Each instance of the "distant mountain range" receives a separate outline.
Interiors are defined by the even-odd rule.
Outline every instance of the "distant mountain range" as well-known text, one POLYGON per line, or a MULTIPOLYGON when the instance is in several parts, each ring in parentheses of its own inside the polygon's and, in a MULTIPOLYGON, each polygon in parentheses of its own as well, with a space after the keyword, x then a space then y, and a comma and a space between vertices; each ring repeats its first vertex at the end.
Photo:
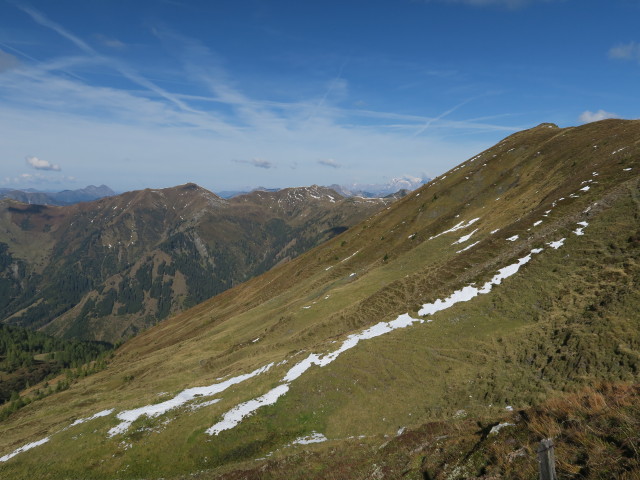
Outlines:
POLYGON ((346 198, 330 189, 316 186, 269 191, 257 191, 225 200, 193 183, 167 189, 135 191, 68 206, 56 206, 21 203, 8 199, 0 201, 0 322, 40 329, 67 338, 114 341, 128 337, 170 315, 183 310, 294 257, 338 234, 390 204, 394 199, 381 200, 346 198))
POLYGON ((83 189, 71 190, 65 190, 58 192, 44 192, 31 189, 16 189, 0 188, 0 199, 5 198, 13 199, 24 203, 44 205, 55 205, 60 206, 95 200, 101 198, 116 195, 114 191, 105 185, 98 186, 90 185, 83 189))
MULTIPOLYGON (((429 181, 429 178, 420 178, 405 175, 401 177, 395 178, 385 184, 355 184, 345 185, 333 184, 327 187, 334 190, 342 195, 346 197, 358 196, 366 198, 380 198, 390 196, 394 196, 398 198, 418 188, 429 181)), ((223 198, 231 198, 235 196, 249 193, 253 191, 261 191, 274 192, 280 190, 276 188, 257 187, 252 189, 233 190, 221 191, 215 193, 223 198)))
POLYGON ((422 178, 405 175, 405 176, 394 178, 385 184, 362 184, 340 185, 334 184, 328 187, 335 190, 345 196, 359 196, 367 198, 383 197, 396 194, 398 192, 403 192, 407 193, 417 189, 431 180, 427 177, 422 178))

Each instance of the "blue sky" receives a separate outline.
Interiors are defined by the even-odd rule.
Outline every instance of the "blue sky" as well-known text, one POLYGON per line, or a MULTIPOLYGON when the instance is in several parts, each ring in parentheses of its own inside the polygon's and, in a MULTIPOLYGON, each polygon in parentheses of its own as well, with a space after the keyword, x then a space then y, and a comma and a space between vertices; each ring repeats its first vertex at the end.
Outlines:
POLYGON ((0 0, 0 187, 32 188, 59 190, 103 183, 118 191, 166 187, 192 181, 215 191, 254 186, 280 187, 316 184, 384 183, 397 176, 434 177, 516 131, 547 122, 570 126, 608 117, 635 118, 640 117, 640 0, 356 0, 326 1, 234 0, 230 1, 150 0, 66 0, 25 2, 0 0))

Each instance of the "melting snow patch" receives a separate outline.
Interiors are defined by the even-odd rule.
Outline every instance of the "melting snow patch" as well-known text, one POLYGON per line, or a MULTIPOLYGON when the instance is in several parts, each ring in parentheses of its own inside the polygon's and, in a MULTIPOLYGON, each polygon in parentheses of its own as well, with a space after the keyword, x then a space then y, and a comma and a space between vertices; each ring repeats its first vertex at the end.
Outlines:
POLYGON ((580 189, 582 191, 589 191, 590 187, 588 185, 580 189))
POLYGON ((70 426, 72 427, 101 417, 107 416, 113 413, 114 409, 108 409, 97 413, 90 417, 82 419, 79 419, 73 422, 70 426))
POLYGON ((478 218, 480 217, 470 220, 465 223, 464 221, 460 222, 456 225, 450 229, 429 238, 429 240, 431 240, 447 233, 449 233, 462 229, 466 228, 470 226, 480 219, 478 218))
POLYGON ((478 229, 476 229, 467 235, 461 237, 455 242, 452 245, 460 244, 466 242, 474 233, 478 231, 478 229))
POLYGON ((455 253, 460 253, 465 251, 473 247, 479 243, 481 242, 479 241, 477 241, 458 251, 455 253))
POLYGON ((45 438, 35 442, 29 443, 17 449, 13 452, 2 457, 0 457, 0 462, 5 462, 17 455, 33 448, 41 445, 49 441, 49 437, 45 437, 45 438))
POLYGON ((352 254, 348 257, 347 257, 341 261, 341 263, 345 262, 352 258, 353 257, 358 253, 359 253, 359 250, 358 250, 352 254))
POLYGON ((629 171, 633 169, 630 167, 628 168, 624 168, 623 171, 629 171))
POLYGON ((494 234, 500 230, 499 228, 497 229, 496 229, 490 232, 490 234, 494 234))
POLYGON ((221 392, 234 385, 265 372, 275 364, 271 363, 267 365, 259 368, 250 373, 231 378, 223 382, 203 387, 195 387, 184 390, 170 400, 156 404, 144 406, 136 409, 128 410, 118 413, 117 417, 122 422, 109 430, 108 436, 111 437, 117 434, 124 433, 135 420, 142 416, 156 417, 180 406, 200 396, 211 396, 221 392))
POLYGON ((480 289, 470 285, 456 291, 444 300, 438 299, 435 302, 423 305, 418 314, 422 316, 434 314, 439 311, 444 310, 458 303, 468 301, 480 294, 485 294, 490 292, 493 286, 501 284, 502 280, 511 276, 517 272, 521 266, 527 263, 531 260, 532 254, 540 253, 543 249, 534 249, 527 255, 519 259, 517 263, 509 265, 499 270, 497 274, 489 281, 484 284, 480 289))
POLYGON ((299 445, 304 445, 324 442, 328 440, 327 437, 320 433, 312 432, 311 434, 305 437, 301 437, 292 442, 292 445, 298 444, 299 445))
POLYGON ((513 426, 516 424, 506 422, 504 423, 500 423, 497 425, 496 425, 490 430, 489 435, 493 435, 498 433, 502 428, 509 426, 513 426))
POLYGON ((507 241, 516 242, 514 241, 518 240, 519 236, 517 235, 515 235, 506 239, 507 241))
POLYGON ((542 222, 542 220, 539 220, 535 222, 534 223, 533 225, 534 227, 540 225, 542 222))
POLYGON ((353 274, 352 272, 349 276, 349 277, 353 277, 357 275, 356 274, 355 271, 353 274))
POLYGON ((284 384, 276 387, 265 394, 255 399, 242 403, 225 413, 222 420, 205 431, 210 435, 217 435, 221 432, 232 428, 239 424, 246 416, 250 415, 262 406, 271 405, 275 403, 279 397, 285 394, 289 389, 289 384, 284 384))
POLYGON ((222 399, 212 399, 214 400, 206 401, 201 403, 195 404, 190 406, 191 411, 194 411, 204 407, 212 405, 219 402, 222 399))
POLYGON ((513 407, 509 405, 505 407, 505 410, 509 411, 513 411, 513 407))
POLYGON ((583 230, 589 225, 588 223, 583 221, 584 222, 578 222, 578 225, 582 226, 578 228, 573 232, 573 233, 579 236, 585 235, 584 234, 583 230))
POLYGON ((261 407, 274 404, 279 398, 288 392, 290 383, 298 378, 314 365, 323 367, 334 361, 340 354, 354 347, 362 340, 371 339, 400 328, 405 328, 416 322, 423 323, 422 319, 415 319, 406 314, 401 314, 394 320, 387 322, 381 322, 359 333, 349 335, 338 349, 330 353, 323 355, 312 353, 305 359, 293 366, 282 379, 283 383, 261 396, 238 405, 225 413, 221 421, 206 430, 209 435, 217 435, 221 432, 235 427, 245 418, 261 407))
POLYGON ((567 238, 563 238, 557 241, 548 243, 547 245, 554 249, 557 249, 563 246, 564 242, 566 239, 567 238))

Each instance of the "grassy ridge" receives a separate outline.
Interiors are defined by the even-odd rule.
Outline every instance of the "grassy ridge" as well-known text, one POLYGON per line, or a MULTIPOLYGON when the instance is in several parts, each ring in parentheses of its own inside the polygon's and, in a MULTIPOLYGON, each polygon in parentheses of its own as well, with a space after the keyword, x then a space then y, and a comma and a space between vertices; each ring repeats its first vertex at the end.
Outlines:
MULTIPOLYGON (((26 408, 20 416, 2 425, 1 452, 52 433, 51 441, 0 466, 0 472, 20 479, 37 470, 44 478, 72 477, 83 471, 93 478, 155 478, 207 470, 210 477, 242 462, 266 455, 313 431, 321 432, 342 448, 351 445, 349 437, 393 435, 401 428, 417 429, 426 422, 448 422, 462 409, 470 419, 499 419, 507 405, 525 410, 561 393, 602 381, 638 381, 640 246, 638 163, 640 122, 607 121, 574 129, 560 129, 544 125, 511 137, 402 200, 390 208, 297 259, 172 318, 125 344, 109 368, 51 399, 26 408), (233 406, 256 397, 279 384, 287 369, 310 353, 333 352, 345 336, 408 311, 415 316, 420 305, 446 296, 471 282, 481 286, 499 270, 529 253, 532 248, 545 248, 518 272, 488 293, 435 314, 432 321, 363 342, 324 368, 311 367, 274 406, 264 407, 233 429, 212 438, 202 433, 233 406), (142 418, 125 435, 107 438, 106 433, 117 421, 111 416, 55 434, 73 420, 107 408, 134 408, 168 399, 186 387, 212 384, 216 378, 250 372, 258 367, 287 359, 288 363, 224 392, 219 402, 191 413, 186 406, 154 419, 142 418), (431 238, 459 223, 480 217, 471 228, 431 238), (475 228, 479 229, 464 246, 451 244, 475 228), (589 222, 581 237, 574 233, 578 221, 589 222), (557 251, 547 243, 567 239, 557 251), (459 254, 459 249, 477 240, 479 244, 459 254), (518 234, 516 243, 506 240, 518 234)), ((310 462, 310 468, 322 469, 322 464, 310 462)))

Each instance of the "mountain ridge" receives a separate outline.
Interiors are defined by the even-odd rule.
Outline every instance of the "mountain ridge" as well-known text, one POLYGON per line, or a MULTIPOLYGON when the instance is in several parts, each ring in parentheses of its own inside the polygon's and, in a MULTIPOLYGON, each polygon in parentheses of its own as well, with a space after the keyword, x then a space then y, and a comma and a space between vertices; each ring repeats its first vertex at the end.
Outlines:
POLYGON ((2 284, 7 294, 2 305, 4 322, 37 328, 66 337, 116 341, 139 331, 175 312, 193 305, 278 263, 286 262, 308 248, 347 229, 350 225, 390 203, 393 199, 362 202, 346 199, 331 190, 316 187, 288 189, 277 192, 256 192, 226 200, 194 183, 165 189, 147 189, 63 207, 18 204, 9 199, 1 201, 0 221, 5 227, 0 239, 3 258, 2 284))
POLYGON ((44 192, 33 189, 16 189, 4 188, 0 189, 0 199, 7 198, 30 204, 51 205, 59 205, 57 206, 70 205, 80 202, 92 201, 101 198, 116 195, 114 191, 105 185, 101 185, 97 187, 92 184, 84 188, 73 190, 65 190, 57 192, 44 192))
MULTIPOLYGON (((300 439, 320 439, 317 448, 327 453, 359 436, 369 445, 380 445, 403 429, 451 419, 461 410, 471 417, 491 416, 541 403, 555 394, 601 381, 638 382, 638 376, 640 252, 640 176, 640 121, 610 120, 564 130, 546 124, 510 136, 317 248, 171 318, 122 345, 107 369, 36 405, 31 405, 3 424, 2 453, 19 452, 0 465, 0 471, 22 479, 35 471, 50 479, 89 469, 96 478, 181 478, 192 473, 208 479, 246 464, 266 466, 268 456, 285 460, 300 439), (26 445, 34 445, 27 454, 16 450, 26 445), (54 409, 54 402, 62 402, 70 406, 54 409), (82 423, 65 430, 73 422, 82 419, 82 423)), ((451 456, 440 478, 461 478, 485 473, 467 470, 467 458, 451 456)), ((425 478, 419 457, 408 478, 425 478)), ((370 474, 383 479, 386 475, 372 466, 370 474)))

